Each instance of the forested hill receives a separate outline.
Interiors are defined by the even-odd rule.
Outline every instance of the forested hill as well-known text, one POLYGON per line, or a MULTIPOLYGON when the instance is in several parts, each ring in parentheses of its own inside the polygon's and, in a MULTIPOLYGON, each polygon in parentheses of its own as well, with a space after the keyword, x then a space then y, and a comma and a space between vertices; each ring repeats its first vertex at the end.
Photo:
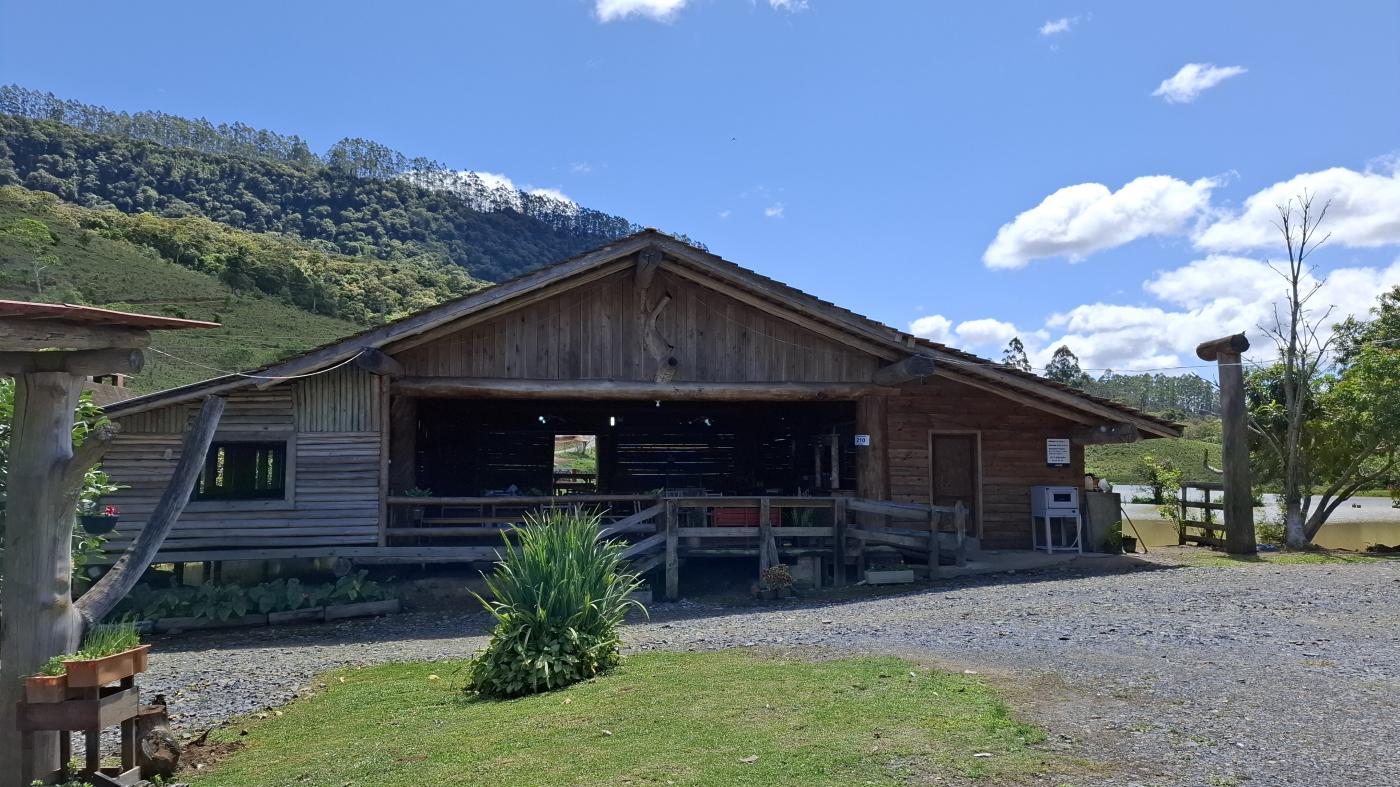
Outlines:
POLYGON ((119 113, 11 86, 0 88, 0 183, 49 192, 78 205, 171 217, 198 216, 256 233, 284 233, 325 244, 344 255, 394 259, 430 256, 462 267, 475 278, 498 281, 602 244, 637 228, 628 221, 545 195, 491 186, 472 174, 450 170, 438 162, 405 156, 368 140, 344 139, 323 156, 314 155, 301 140, 239 125, 223 126, 156 113, 119 113))

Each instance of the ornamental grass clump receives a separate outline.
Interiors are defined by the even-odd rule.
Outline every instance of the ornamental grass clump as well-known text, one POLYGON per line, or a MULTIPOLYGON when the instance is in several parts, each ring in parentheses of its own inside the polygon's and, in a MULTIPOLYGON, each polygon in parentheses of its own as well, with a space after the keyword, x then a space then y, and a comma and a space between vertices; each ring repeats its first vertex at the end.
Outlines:
POLYGON ((596 513, 552 511, 528 517, 523 527, 516 529, 517 547, 504 550, 493 574, 485 579, 491 600, 476 596, 497 621, 488 648, 473 660, 467 690, 485 698, 507 698, 559 688, 594 676, 616 665, 620 661, 618 627, 629 608, 646 609, 630 596, 641 584, 637 574, 626 571, 621 555, 625 545, 598 537, 602 518, 596 513))

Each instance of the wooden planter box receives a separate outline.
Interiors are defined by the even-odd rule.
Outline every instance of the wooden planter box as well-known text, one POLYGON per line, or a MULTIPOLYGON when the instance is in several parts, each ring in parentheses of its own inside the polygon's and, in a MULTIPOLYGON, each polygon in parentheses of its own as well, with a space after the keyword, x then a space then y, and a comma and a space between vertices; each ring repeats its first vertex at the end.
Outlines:
POLYGON ((910 569, 891 569, 889 570, 866 570, 865 575, 865 581, 867 585, 903 584, 915 582, 914 571, 910 569))
POLYGON ((401 607, 400 599, 390 599, 388 600, 363 602, 339 605, 331 605, 324 608, 324 617, 326 621, 358 617, 383 615, 397 613, 401 607))
POLYGON ((37 675, 25 678, 25 701, 31 703, 52 703, 65 701, 67 694, 67 676, 62 674, 57 676, 37 675))
POLYGON ((71 660, 65 662, 67 685, 73 688, 82 688, 104 686, 146 671, 148 667, 148 653, 151 645, 141 645, 130 650, 97 659, 71 660))
POLYGON ((272 625, 307 622, 319 622, 325 620, 325 607, 314 607, 302 609, 268 613, 267 622, 272 625))
POLYGON ((162 618, 155 622, 155 630, 162 633, 191 630, 266 625, 269 616, 261 614, 254 614, 225 620, 218 620, 196 617, 184 617, 162 618))

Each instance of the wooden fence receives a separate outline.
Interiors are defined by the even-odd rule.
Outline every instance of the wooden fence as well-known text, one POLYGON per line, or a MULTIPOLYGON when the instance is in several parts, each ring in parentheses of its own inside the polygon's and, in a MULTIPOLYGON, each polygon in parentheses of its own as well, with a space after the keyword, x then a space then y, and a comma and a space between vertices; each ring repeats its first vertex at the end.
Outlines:
POLYGON ((390 497, 388 503, 395 513, 386 534, 390 545, 404 544, 404 549, 431 550, 437 544, 458 554, 480 551, 482 559, 492 559, 509 534, 531 512, 563 508, 591 509, 603 514, 602 536, 629 540, 623 554, 635 571, 644 572, 664 565, 666 598, 678 598, 681 556, 757 556, 759 577, 784 558, 815 555, 830 560, 834 584, 845 584, 849 564, 863 565, 867 546, 887 546, 926 562, 930 577, 937 577, 945 553, 959 567, 966 562, 967 514, 965 507, 932 506, 840 497, 692 497, 592 495, 567 495, 554 497, 390 497), (947 534, 953 545, 946 551, 942 534, 947 534))
POLYGON ((1192 482, 1181 484, 1178 499, 1178 529, 1179 545, 1194 544, 1216 547, 1224 546, 1224 503, 1211 500, 1212 492, 1223 492, 1223 482, 1192 482), (1193 511, 1201 511, 1200 519, 1194 519, 1189 514, 1193 511), (1199 499, 1192 499, 1192 492, 1199 492, 1199 499))

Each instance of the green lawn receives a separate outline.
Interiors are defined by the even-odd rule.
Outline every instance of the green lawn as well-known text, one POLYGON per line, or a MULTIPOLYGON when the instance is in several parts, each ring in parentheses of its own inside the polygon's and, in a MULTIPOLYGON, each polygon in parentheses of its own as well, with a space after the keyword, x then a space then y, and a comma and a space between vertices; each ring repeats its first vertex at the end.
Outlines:
POLYGON ((640 654, 604 677, 560 691, 511 701, 469 701, 461 692, 463 662, 396 664, 330 673, 318 695, 292 703, 282 715, 219 731, 217 741, 244 741, 247 745, 193 779, 195 787, 270 785, 376 785, 380 787, 460 784, 531 785, 697 784, 708 785, 890 785, 985 778, 988 784, 1040 783, 1036 777, 1085 771, 1092 766, 1041 750, 1042 732, 1013 718, 994 690, 976 679, 889 658, 802 661, 738 651, 707 654, 640 654))

